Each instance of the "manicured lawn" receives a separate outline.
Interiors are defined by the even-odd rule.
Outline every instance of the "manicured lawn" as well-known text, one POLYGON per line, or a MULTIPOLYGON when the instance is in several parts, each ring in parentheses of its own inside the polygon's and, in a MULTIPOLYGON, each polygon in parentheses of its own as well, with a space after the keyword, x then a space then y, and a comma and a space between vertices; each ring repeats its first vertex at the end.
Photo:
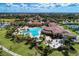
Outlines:
POLYGON ((4 51, 2 51, 1 55, 4 56, 10 56, 12 55, 4 51))
POLYGON ((0 21, 8 22, 12 22, 16 19, 2 19, 1 17, 0 21))
MULTIPOLYGON (((12 40, 10 39, 5 38, 6 31, 7 30, 3 29, 1 30, 0 31, 0 44, 1 44, 12 51, 18 54, 25 56, 33 56, 37 54, 39 55, 39 54, 36 50, 35 48, 31 49, 29 49, 29 45, 30 47, 29 43, 28 45, 25 45, 25 42, 17 43, 9 40, 12 40)), ((56 50, 54 51, 50 54, 48 55, 53 56, 63 56, 62 52, 60 52, 56 50)), ((73 45, 73 46, 77 52, 77 54, 70 53, 70 55, 78 55, 79 53, 79 44, 77 44, 73 45)), ((5 52, 2 54, 7 55, 9 55, 5 52)))
POLYGON ((73 46, 77 52, 78 57, 79 55, 79 44, 77 44, 73 45, 73 46))
POLYGON ((14 43, 13 41, 9 41, 12 39, 9 39, 5 38, 5 35, 6 31, 7 30, 3 29, 1 30, 0 31, 0 44, 1 44, 12 51, 21 55, 35 55, 35 54, 37 51, 33 48, 34 49, 29 49, 29 45, 25 45, 25 42, 19 43, 14 43))
MULTIPOLYGON (((79 44, 75 44, 74 46, 73 44, 73 48, 76 48, 74 49, 78 52, 76 53, 69 53, 70 57, 71 56, 79 55, 79 44)), ((75 32, 74 32, 66 26, 64 25, 63 27, 68 30, 75 35, 79 35, 79 34, 78 34, 75 32)))
POLYGON ((58 51, 54 51, 49 55, 52 56, 62 56, 64 55, 60 52, 58 51))
POLYGON ((79 35, 79 34, 78 34, 70 29, 65 25, 63 25, 64 28, 68 30, 75 35, 79 35))

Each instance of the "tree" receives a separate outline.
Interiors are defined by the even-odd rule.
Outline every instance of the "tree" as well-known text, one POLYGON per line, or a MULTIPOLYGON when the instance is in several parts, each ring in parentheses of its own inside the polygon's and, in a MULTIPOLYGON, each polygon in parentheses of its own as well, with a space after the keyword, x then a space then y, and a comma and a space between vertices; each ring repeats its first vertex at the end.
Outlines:
POLYGON ((15 27, 11 27, 7 30, 6 35, 7 38, 12 38, 12 35, 16 28, 15 27))
POLYGON ((42 54, 40 55, 45 56, 47 56, 52 53, 53 49, 51 47, 47 46, 42 50, 42 54))

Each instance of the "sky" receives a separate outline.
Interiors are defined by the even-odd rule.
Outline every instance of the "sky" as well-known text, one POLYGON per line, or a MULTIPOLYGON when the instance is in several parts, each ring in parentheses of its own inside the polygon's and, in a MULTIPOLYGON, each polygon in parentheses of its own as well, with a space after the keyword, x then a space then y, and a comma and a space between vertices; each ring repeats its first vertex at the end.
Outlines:
POLYGON ((0 13, 79 13, 79 3, 0 3, 0 13))
POLYGON ((0 3, 52 3, 50 2, 55 3, 78 3, 79 1, 79 0, 0 0, 0 3))

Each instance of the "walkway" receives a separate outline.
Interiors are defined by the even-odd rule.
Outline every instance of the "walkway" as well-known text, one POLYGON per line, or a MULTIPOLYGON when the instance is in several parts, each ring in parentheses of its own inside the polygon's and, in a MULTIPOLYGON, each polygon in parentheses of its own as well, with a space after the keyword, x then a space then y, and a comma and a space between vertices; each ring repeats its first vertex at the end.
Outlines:
POLYGON ((2 48, 2 50, 12 55, 13 56, 22 56, 13 52, 1 45, 0 44, 0 48, 2 48))

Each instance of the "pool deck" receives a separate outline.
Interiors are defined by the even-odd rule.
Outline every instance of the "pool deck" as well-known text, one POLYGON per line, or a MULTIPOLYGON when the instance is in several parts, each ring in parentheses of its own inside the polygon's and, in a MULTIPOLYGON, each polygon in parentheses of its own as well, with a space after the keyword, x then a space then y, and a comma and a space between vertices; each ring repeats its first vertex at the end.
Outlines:
POLYGON ((48 45, 53 48, 57 48, 63 45, 63 43, 59 43, 64 39, 52 39, 52 38, 48 36, 47 35, 45 40, 47 45, 48 45), (49 43, 47 42, 50 41, 49 43), (52 40, 52 41, 51 42, 51 40, 52 40))

